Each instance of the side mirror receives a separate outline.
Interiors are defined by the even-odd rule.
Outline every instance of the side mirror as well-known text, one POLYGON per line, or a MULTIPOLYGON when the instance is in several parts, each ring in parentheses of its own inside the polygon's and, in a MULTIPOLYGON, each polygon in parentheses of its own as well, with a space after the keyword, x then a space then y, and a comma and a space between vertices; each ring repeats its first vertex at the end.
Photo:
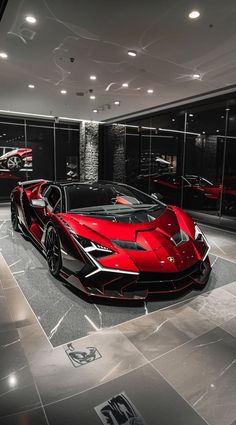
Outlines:
POLYGON ((33 207, 40 208, 45 208, 46 206, 46 201, 43 199, 31 199, 31 204, 33 207))
POLYGON ((156 200, 160 200, 160 202, 163 198, 163 194, 162 196, 160 193, 153 193, 152 192, 151 197, 156 200))

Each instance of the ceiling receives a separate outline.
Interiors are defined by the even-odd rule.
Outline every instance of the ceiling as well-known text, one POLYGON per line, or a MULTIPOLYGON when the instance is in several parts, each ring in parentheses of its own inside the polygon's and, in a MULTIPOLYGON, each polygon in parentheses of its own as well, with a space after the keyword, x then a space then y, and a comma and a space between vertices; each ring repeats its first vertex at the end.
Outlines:
POLYGON ((215 90, 224 87, 228 87, 236 83, 236 0, 197 0, 66 0, 8 0, 0 25, 0 50, 9 54, 7 59, 0 59, 0 109, 68 117, 103 120, 215 90), (201 14, 197 20, 190 20, 187 13, 197 9, 201 14), (37 24, 30 24, 25 21, 25 15, 33 14, 37 19, 37 24), (137 50, 137 57, 131 57, 126 54, 129 49, 137 50), (191 75, 199 73, 201 78, 195 81, 191 75), (96 81, 90 81, 89 76, 93 74, 97 77, 96 81), (91 89, 96 97, 95 101, 90 99, 91 89), (27 84, 35 84, 35 89, 29 89, 27 84), (120 106, 113 105, 115 100, 120 100, 120 106), (66 95, 61 94, 60 89, 68 90, 66 95), (146 89, 154 89, 153 94, 148 94, 146 89), (124 82, 129 84, 128 88, 121 87, 124 82), (94 107, 98 109, 98 113, 93 112, 94 107))

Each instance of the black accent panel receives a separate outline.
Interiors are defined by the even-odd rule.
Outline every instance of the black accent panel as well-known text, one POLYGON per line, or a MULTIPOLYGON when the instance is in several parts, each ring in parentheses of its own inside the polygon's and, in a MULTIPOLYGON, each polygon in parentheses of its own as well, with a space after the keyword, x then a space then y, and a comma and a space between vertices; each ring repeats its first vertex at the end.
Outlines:
POLYGON ((187 269, 181 272, 171 273, 159 273, 145 272, 141 272, 139 276, 139 281, 140 283, 149 282, 166 282, 176 280, 183 279, 191 275, 191 276, 195 274, 200 272, 200 262, 198 262, 190 268, 187 269))

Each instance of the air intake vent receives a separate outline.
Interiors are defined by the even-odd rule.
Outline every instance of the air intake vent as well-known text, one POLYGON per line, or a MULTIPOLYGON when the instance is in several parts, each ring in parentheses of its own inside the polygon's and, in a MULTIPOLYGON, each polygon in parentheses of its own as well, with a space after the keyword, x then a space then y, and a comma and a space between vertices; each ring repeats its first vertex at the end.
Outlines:
POLYGON ((176 233, 171 239, 172 242, 177 246, 189 240, 189 238, 187 234, 181 229, 180 228, 179 232, 176 233))

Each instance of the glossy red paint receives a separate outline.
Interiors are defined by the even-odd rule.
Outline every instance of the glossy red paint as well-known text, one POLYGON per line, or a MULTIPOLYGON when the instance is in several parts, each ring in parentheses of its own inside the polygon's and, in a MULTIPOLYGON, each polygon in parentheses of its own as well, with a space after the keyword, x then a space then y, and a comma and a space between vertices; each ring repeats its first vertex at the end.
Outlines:
MULTIPOLYGON (((104 219, 67 212, 55 212, 46 206, 34 206, 34 200, 43 200, 45 191, 56 184, 42 180, 38 181, 23 182, 12 192, 11 199, 17 206, 19 220, 22 228, 30 234, 37 243, 41 250, 46 254, 45 245, 45 236, 49 226, 54 226, 60 239, 62 266, 60 274, 69 282, 90 295, 110 298, 143 299, 153 293, 174 293, 194 284, 202 286, 207 281, 210 271, 210 267, 208 259, 201 261, 207 248, 204 241, 195 240, 195 225, 191 218, 179 208, 172 206, 165 207, 160 216, 148 222, 133 224, 109 221, 104 219), (91 251, 85 249, 80 238, 105 247, 110 252, 95 258, 91 251), (137 243, 141 250, 120 248, 114 241, 116 240, 137 243), (186 240, 178 244, 174 243, 173 236, 179 233, 180 229, 186 234, 186 240)), ((59 188, 63 196, 63 188, 59 188)))

